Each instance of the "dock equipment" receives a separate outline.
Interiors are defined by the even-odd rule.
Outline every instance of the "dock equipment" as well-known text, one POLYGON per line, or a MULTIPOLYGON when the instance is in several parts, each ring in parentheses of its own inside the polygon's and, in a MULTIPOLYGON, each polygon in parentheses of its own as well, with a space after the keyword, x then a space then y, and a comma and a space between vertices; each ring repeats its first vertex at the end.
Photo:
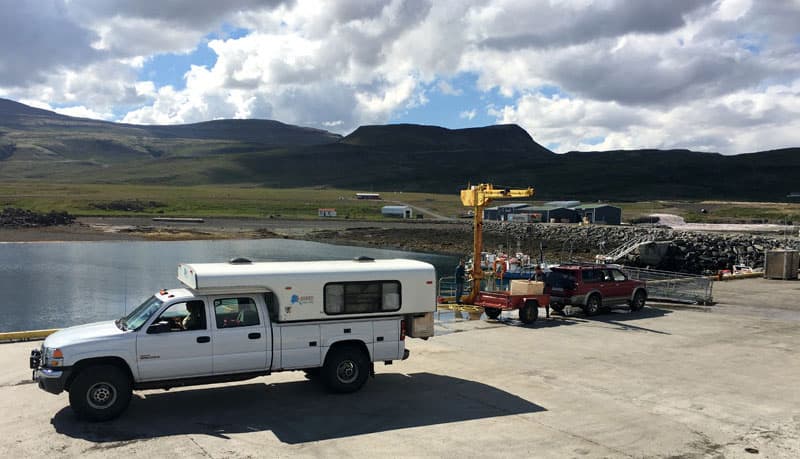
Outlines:
POLYGON ((474 217, 473 263, 471 274, 472 287, 464 302, 468 304, 473 304, 480 290, 480 284, 484 276, 480 263, 482 249, 483 215, 483 209, 495 199, 530 198, 536 193, 532 187, 522 189, 496 188, 491 184, 480 184, 467 187, 469 188, 460 191, 461 201, 464 206, 473 208, 474 217))

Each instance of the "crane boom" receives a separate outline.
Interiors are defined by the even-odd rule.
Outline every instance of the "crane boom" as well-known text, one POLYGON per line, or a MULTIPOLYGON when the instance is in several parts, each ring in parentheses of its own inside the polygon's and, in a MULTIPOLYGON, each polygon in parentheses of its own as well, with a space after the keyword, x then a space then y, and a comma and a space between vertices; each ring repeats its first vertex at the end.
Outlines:
POLYGON ((474 235, 473 246, 472 287, 469 295, 466 299, 466 304, 473 304, 474 301, 480 289, 480 283, 484 276, 481 266, 482 238, 483 224, 483 209, 495 199, 527 198, 533 196, 535 192, 533 188, 529 187, 524 189, 496 188, 491 184, 479 184, 460 191, 462 204, 467 207, 472 207, 474 212, 474 235))

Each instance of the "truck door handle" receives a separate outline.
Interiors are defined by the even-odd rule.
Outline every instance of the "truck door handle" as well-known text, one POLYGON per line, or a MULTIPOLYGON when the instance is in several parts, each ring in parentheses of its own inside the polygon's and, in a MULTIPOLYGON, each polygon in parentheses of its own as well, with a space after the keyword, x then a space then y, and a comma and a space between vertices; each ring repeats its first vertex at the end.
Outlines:
POLYGON ((347 334, 351 333, 351 328, 346 328, 342 331, 346 334, 347 334))
POLYGON ((378 342, 382 342, 384 339, 384 337, 380 336, 381 337, 377 337, 376 339, 378 342))
POLYGON ((317 346, 317 341, 310 341, 309 344, 310 347, 314 347, 317 346))
POLYGON ((248 334, 248 338, 252 340, 261 338, 261 334, 257 332, 253 332, 255 333, 250 333, 248 334))
POLYGON ((206 343, 210 342, 210 337, 208 336, 201 336, 196 338, 197 343, 206 343))

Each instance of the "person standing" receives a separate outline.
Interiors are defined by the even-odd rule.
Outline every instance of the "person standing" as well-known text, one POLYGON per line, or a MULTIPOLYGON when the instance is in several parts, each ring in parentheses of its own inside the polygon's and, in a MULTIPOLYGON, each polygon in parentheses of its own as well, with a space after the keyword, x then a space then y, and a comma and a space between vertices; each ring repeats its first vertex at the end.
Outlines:
POLYGON ((461 258, 455 270, 455 277, 456 293, 455 295, 456 303, 460 305, 463 304, 461 300, 463 295, 464 288, 464 284, 466 272, 465 267, 465 262, 463 258, 461 258))
POLYGON ((540 265, 536 265, 534 270, 533 279, 531 279, 535 281, 539 281, 543 282, 545 279, 545 274, 540 265))
MULTIPOLYGON (((536 265, 533 273, 532 280, 542 282, 546 282, 546 275, 542 269, 540 265, 536 265)), ((549 304, 545 304, 546 314, 546 318, 550 318, 550 309, 549 304)))

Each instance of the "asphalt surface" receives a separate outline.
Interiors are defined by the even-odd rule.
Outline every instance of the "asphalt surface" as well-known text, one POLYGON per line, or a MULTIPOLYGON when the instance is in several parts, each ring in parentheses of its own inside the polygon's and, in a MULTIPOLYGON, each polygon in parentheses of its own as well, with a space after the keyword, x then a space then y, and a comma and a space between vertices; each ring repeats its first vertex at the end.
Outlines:
POLYGON ((436 337, 427 341, 409 339, 410 359, 390 366, 377 365, 377 375, 358 394, 330 395, 295 371, 238 383, 136 393, 127 412, 117 421, 93 424, 76 420, 64 394, 53 396, 31 384, 26 356, 38 343, 0 344, 0 408, 0 457, 80 456, 85 457, 550 457, 800 457, 800 304, 800 282, 749 279, 715 283, 716 306, 700 307, 654 304, 637 313, 613 312, 590 318, 556 316, 524 328, 511 313, 497 321, 456 320, 452 312, 441 312, 436 337))

